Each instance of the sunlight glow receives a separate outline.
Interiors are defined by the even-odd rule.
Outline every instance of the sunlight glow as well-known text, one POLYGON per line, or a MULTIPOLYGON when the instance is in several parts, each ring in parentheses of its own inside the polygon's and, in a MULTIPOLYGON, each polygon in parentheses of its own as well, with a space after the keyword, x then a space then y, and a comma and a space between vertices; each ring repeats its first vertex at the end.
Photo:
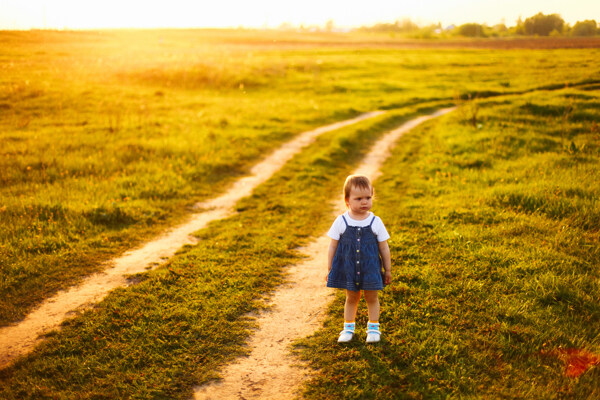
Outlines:
POLYGON ((2 0, 0 4, 0 29, 28 29, 32 28, 75 29, 105 28, 198 27, 276 27, 285 22, 296 26, 322 25, 332 19, 337 27, 359 26, 408 18, 422 25, 440 22, 444 25, 477 22, 492 25, 502 22, 512 26, 519 17, 526 18, 540 12, 547 14, 558 13, 569 23, 592 18, 600 19, 600 2, 587 0, 562 1, 558 0, 508 0, 501 2, 494 0, 420 0, 373 0, 369 2, 353 0, 306 0, 300 1, 278 0, 253 0, 188 1, 180 0, 163 1, 117 0, 93 1, 63 0, 2 0))

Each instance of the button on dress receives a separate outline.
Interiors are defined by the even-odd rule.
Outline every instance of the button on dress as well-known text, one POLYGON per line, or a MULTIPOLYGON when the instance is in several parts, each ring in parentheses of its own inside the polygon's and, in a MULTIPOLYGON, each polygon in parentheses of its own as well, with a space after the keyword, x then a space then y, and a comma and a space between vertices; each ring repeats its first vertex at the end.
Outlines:
POLYGON ((382 266, 378 244, 377 237, 372 230, 372 225, 375 217, 374 214, 369 225, 364 227, 349 226, 346 219, 343 215, 342 217, 346 226, 344 233, 340 237, 329 275, 327 281, 327 287, 346 289, 354 291, 365 290, 382 290, 384 287, 382 276, 382 266))

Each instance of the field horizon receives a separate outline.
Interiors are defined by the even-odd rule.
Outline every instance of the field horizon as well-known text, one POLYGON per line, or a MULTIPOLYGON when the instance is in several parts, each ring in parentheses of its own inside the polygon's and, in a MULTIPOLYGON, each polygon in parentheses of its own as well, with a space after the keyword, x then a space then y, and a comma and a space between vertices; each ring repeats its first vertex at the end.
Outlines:
POLYGON ((0 42, 23 41, 42 36, 46 42, 60 36, 67 37, 77 35, 92 37, 112 34, 119 35, 160 34, 182 38, 197 36, 217 43, 267 45, 280 47, 284 45, 308 45, 312 44, 322 47, 327 45, 336 46, 365 46, 372 47, 378 45, 401 48, 436 47, 465 48, 521 49, 600 48, 600 37, 567 37, 521 36, 473 38, 463 37, 443 37, 413 38, 382 32, 326 32, 322 31, 310 32, 270 29, 230 28, 115 28, 113 29, 80 29, 76 30, 42 29, 18 30, 0 30, 0 42))

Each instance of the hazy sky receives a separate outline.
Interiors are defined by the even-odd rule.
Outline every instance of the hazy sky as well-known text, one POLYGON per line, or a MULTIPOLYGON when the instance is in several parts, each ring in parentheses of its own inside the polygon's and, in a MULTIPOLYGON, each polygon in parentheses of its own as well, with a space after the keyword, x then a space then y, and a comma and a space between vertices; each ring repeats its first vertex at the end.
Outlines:
POLYGON ((444 25, 477 22, 492 25, 503 22, 509 26, 514 25, 518 17, 527 18, 539 12, 546 14, 559 13, 567 22, 572 24, 579 20, 591 19, 600 20, 600 0, 369 0, 211 0, 171 0, 167 1, 143 0, 0 0, 0 29, 67 28, 73 29, 127 27, 275 27, 285 22, 297 25, 323 24, 330 19, 334 20, 336 26, 344 27, 366 25, 378 22, 390 22, 408 17, 421 25, 440 22, 444 25))

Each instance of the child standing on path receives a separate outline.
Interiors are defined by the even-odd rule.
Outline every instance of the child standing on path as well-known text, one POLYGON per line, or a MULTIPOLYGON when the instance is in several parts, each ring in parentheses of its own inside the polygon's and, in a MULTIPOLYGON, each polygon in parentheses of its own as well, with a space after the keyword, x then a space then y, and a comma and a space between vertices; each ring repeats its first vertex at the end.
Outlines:
POLYGON ((371 212, 374 190, 368 177, 359 175, 351 175, 346 179, 343 190, 345 202, 348 210, 343 214, 337 217, 328 233, 331 240, 328 253, 328 266, 327 287, 346 289, 346 298, 344 314, 345 320, 344 328, 340 334, 338 342, 349 342, 354 334, 356 313, 362 290, 367 304, 369 319, 367 330, 367 343, 380 342, 379 317, 380 307, 378 297, 378 291, 391 282, 391 263, 389 247, 387 241, 390 237, 382 221, 371 212))

